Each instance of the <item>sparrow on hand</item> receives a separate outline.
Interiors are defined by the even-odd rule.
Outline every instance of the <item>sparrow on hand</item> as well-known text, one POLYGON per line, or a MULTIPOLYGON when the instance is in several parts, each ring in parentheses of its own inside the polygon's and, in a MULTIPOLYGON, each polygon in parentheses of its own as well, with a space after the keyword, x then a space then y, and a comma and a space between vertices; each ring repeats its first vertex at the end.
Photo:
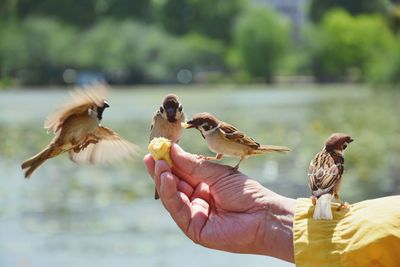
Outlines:
POLYGON ((206 157, 207 160, 220 160, 224 155, 230 157, 237 157, 241 159, 234 168, 234 170, 238 170, 240 163, 245 159, 251 156, 273 152, 286 152, 290 150, 289 148, 281 146, 267 145, 261 145, 251 138, 243 133, 233 126, 220 120, 208 113, 205 112, 196 114, 191 120, 184 124, 184 128, 194 128, 198 129, 203 137, 206 141, 209 148, 212 152, 216 153, 216 157, 206 157))
POLYGON ((29 178, 35 170, 47 160, 67 151, 71 160, 77 163, 86 163, 99 164, 110 163, 116 160, 129 157, 135 154, 137 150, 137 146, 125 140, 110 129, 100 125, 104 110, 110 106, 105 98, 106 90, 103 86, 99 85, 84 89, 77 89, 71 93, 73 100, 65 105, 57 112, 51 114, 45 122, 44 128, 56 135, 47 147, 36 155, 22 163, 21 168, 23 169, 25 178, 29 178))
MULTIPOLYGON (((151 130, 150 134, 149 143, 154 138, 159 137, 163 137, 170 140, 173 143, 178 143, 182 135, 183 130, 181 125, 185 120, 185 115, 183 111, 183 107, 177 95, 172 94, 168 94, 163 98, 162 103, 160 107, 155 113, 152 120, 151 130)), ((159 199, 158 193, 155 189, 154 199, 159 199)))
POLYGON ((313 216, 314 220, 332 220, 331 201, 333 196, 341 203, 340 209, 345 206, 345 203, 340 202, 340 198, 339 194, 342 176, 344 169, 344 152, 347 147, 353 140, 349 135, 342 133, 333 133, 327 140, 323 148, 314 158, 310 163, 308 174, 308 184, 311 190, 312 194, 311 198, 314 205, 316 205, 313 216))

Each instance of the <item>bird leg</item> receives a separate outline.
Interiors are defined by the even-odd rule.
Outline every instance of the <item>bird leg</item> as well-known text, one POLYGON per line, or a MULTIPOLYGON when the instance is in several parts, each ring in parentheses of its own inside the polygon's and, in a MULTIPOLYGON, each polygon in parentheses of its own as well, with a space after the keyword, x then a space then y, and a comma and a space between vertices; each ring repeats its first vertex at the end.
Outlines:
POLYGON ((75 152, 73 153, 78 153, 80 150, 80 146, 75 138, 72 137, 70 142, 73 147, 72 150, 75 152))
POLYGON ((313 196, 310 197, 310 198, 313 205, 315 206, 317 201, 317 197, 313 196))
POLYGON ((346 202, 342 202, 340 199, 340 197, 338 193, 334 193, 334 197, 337 199, 340 204, 340 205, 337 209, 337 211, 341 211, 339 210, 348 208, 348 205, 350 205, 346 202))
POLYGON ((337 211, 339 211, 343 209, 347 209, 349 207, 349 203, 345 202, 341 202, 340 200, 340 205, 337 209, 337 211))
POLYGON ((81 143, 78 147, 79 151, 80 151, 86 148, 91 144, 95 144, 99 142, 99 141, 98 137, 92 134, 88 134, 85 139, 84 142, 81 143))
POLYGON ((239 168, 240 163, 245 159, 245 157, 241 157, 238 163, 233 167, 233 171, 237 171, 239 168))
POLYGON ((220 154, 218 153, 213 157, 206 156, 205 159, 208 160, 221 160, 223 156, 223 154, 220 154))

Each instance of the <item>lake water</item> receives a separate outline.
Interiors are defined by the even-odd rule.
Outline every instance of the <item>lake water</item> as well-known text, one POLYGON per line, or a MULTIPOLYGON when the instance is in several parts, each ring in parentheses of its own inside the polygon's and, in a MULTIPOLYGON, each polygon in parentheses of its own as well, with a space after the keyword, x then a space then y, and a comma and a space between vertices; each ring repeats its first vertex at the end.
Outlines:
MULTIPOLYGON (((293 266, 285 262, 264 256, 233 254, 204 248, 194 244, 182 234, 159 202, 153 200, 153 185, 146 173, 141 160, 146 151, 151 118, 165 93, 174 92, 181 96, 188 118, 197 112, 208 111, 240 128, 261 143, 287 145, 293 150, 287 155, 277 155, 263 156, 247 160, 240 166, 242 171, 278 193, 292 197, 308 197, 306 177, 308 163, 331 131, 346 131, 358 136, 361 144, 377 139, 381 133, 374 129, 384 124, 386 139, 378 145, 383 146, 395 139, 399 127, 390 120, 399 119, 399 93, 391 93, 382 99, 373 92, 362 88, 270 88, 254 87, 232 88, 225 86, 209 89, 194 87, 142 88, 111 90, 109 97, 111 108, 105 111, 103 124, 114 129, 127 139, 143 147, 141 153, 136 159, 106 167, 80 166, 73 164, 65 155, 49 161, 36 172, 30 180, 25 180, 20 169, 20 162, 36 153, 51 140, 42 127, 44 118, 69 96, 67 89, 53 90, 18 90, 0 91, 0 266, 42 267, 51 266, 150 266, 171 267, 188 266, 230 266, 234 267, 279 266, 293 266), (382 110, 370 103, 378 103, 385 101, 387 112, 382 110), (372 107, 369 113, 363 115, 362 107, 372 107), (357 114, 349 117, 346 113, 357 114)), ((353 170, 348 171, 348 190, 344 189, 343 196, 355 201, 374 196, 367 187, 352 190, 367 176, 368 186, 374 186, 373 171, 365 166, 370 158, 356 155, 364 150, 355 146, 354 150, 349 150, 350 165, 353 170)), ((194 153, 211 155, 198 132, 194 130, 186 130, 181 146, 194 153)), ((393 189, 399 179, 397 164, 384 165, 388 180, 377 194, 399 193, 400 187, 393 189)), ((392 146, 391 160, 396 162, 400 154, 400 147, 398 142, 392 146)), ((237 160, 225 159, 222 163, 235 165, 237 160)))

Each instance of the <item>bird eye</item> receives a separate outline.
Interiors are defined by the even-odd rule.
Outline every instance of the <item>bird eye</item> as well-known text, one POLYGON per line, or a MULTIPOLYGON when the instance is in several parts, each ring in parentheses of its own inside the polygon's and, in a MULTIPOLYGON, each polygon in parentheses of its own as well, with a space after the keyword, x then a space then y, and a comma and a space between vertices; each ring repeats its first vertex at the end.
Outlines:
POLYGON ((183 106, 181 104, 178 109, 180 113, 183 109, 183 106))
POLYGON ((162 107, 160 107, 160 112, 163 113, 164 113, 164 108, 162 107))

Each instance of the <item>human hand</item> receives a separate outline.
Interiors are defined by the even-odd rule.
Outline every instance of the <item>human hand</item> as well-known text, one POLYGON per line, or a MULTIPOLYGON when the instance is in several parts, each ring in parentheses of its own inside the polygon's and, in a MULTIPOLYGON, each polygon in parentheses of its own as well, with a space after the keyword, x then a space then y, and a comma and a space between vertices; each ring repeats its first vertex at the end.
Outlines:
POLYGON ((293 249, 293 229, 294 200, 283 197, 269 190, 240 172, 234 171, 231 167, 210 162, 201 157, 183 151, 178 145, 174 144, 171 148, 170 154, 174 165, 171 170, 167 164, 161 160, 155 162, 149 154, 145 156, 144 161, 149 173, 153 177, 162 202, 182 231, 194 242, 210 248, 239 253, 247 253, 267 255, 293 262, 294 258, 293 249))

